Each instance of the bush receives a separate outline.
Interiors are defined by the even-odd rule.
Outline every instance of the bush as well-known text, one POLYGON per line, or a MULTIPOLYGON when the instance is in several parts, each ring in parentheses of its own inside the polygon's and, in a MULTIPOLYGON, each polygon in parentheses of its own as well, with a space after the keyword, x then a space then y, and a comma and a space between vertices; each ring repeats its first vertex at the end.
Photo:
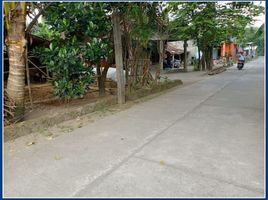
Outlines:
POLYGON ((83 95, 86 91, 87 85, 93 82, 95 77, 91 67, 99 65, 102 57, 107 56, 111 53, 111 48, 109 44, 109 38, 105 37, 110 33, 112 27, 107 12, 110 8, 109 4, 101 2, 95 3, 90 2, 68 3, 53 2, 44 12, 43 16, 45 20, 35 28, 35 34, 45 37, 52 41, 49 48, 38 48, 34 50, 34 54, 39 57, 42 63, 48 66, 49 71, 53 73, 53 78, 54 94, 59 97, 64 99, 68 99, 83 95), (98 38, 105 38, 103 39, 96 39, 98 38))
POLYGON ((70 41, 64 43, 60 40, 55 40, 51 43, 49 48, 39 48, 34 50, 34 53, 40 58, 42 63, 48 66, 49 71, 53 73, 53 78, 54 94, 59 97, 64 99, 68 99, 83 95, 86 91, 87 86, 94 81, 94 73, 92 70, 92 64, 97 63, 102 56, 105 56, 106 52, 107 46, 102 40, 94 38, 91 42, 82 45, 74 38, 70 41), (90 60, 91 64, 86 63, 90 60))

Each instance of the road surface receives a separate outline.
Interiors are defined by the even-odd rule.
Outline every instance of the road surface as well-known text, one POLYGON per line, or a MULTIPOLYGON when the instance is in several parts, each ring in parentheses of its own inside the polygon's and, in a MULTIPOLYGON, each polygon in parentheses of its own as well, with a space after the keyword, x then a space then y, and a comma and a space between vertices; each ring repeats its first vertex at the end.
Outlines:
MULTIPOLYGON (((261 57, 246 64, 244 70, 239 71, 234 67, 229 68, 226 72, 212 76, 204 76, 193 83, 176 89, 150 100, 135 105, 128 109, 109 116, 51 140, 40 140, 36 144, 28 146, 24 143, 23 137, 4 144, 4 197, 154 197, 262 197, 264 192, 264 61, 261 57)), ((176 75, 183 80, 184 72, 176 75)))

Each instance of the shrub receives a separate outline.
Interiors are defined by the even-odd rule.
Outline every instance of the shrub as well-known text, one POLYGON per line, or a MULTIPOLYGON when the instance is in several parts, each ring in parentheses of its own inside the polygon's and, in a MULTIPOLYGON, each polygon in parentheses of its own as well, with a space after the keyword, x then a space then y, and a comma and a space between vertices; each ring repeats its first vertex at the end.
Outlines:
POLYGON ((61 40, 55 41, 55 40, 51 43, 49 48, 41 48, 35 49, 34 53, 40 58, 43 64, 47 65, 49 70, 53 75, 53 79, 52 83, 54 87, 54 94, 61 98, 68 99, 83 95, 86 91, 87 86, 94 81, 94 74, 92 66, 93 64, 98 62, 101 57, 106 55, 107 53, 106 49, 108 48, 107 44, 100 39, 95 38, 90 42, 82 46, 74 37, 71 41, 62 43, 61 40), (90 59, 91 64, 87 64, 90 59))

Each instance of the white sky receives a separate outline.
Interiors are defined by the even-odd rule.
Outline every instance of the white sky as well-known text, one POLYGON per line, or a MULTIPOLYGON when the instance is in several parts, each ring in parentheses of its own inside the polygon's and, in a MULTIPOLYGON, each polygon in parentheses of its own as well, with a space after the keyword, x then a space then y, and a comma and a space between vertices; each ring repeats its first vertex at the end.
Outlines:
MULTIPOLYGON (((265 14, 267 13, 263 14, 262 15, 255 18, 255 20, 257 20, 254 25, 254 26, 259 27, 264 23, 265 23, 265 14)), ((261 6, 266 7, 266 2, 264 1, 254 1, 254 4, 259 5, 263 5, 261 6)))
MULTIPOLYGON (((264 22, 265 24, 265 14, 263 14, 259 16, 254 19, 256 20, 253 26, 258 27, 260 27, 264 22)), ((262 5, 260 6, 266 7, 266 2, 264 1, 254 1, 252 2, 256 5, 262 5)), ((224 3, 228 3, 231 1, 219 1, 221 2, 217 2, 219 3, 226 4, 224 3)))

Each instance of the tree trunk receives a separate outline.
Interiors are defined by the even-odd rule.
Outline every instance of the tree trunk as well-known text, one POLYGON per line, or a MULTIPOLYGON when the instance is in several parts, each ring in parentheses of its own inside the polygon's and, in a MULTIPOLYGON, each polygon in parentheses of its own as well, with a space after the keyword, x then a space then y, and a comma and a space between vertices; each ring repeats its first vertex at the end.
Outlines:
POLYGON ((103 77, 102 76, 98 77, 98 81, 99 93, 100 98, 101 97, 105 96, 105 79, 101 78, 103 77))
POLYGON ((210 51, 210 67, 212 71, 214 65, 213 60, 213 49, 211 46, 210 51))
POLYGON ((9 67, 9 75, 7 85, 7 92, 9 96, 15 103, 16 107, 14 113, 14 120, 16 121, 23 118, 24 110, 24 99, 25 77, 25 65, 26 61, 25 48, 27 44, 25 37, 26 16, 25 13, 25 3, 19 2, 16 8, 12 13, 12 17, 10 21, 10 25, 8 31, 8 39, 7 46, 8 44, 9 67))
POLYGON ((106 59, 102 59, 99 66, 98 64, 97 67, 97 73, 98 79, 97 77, 98 82, 99 92, 99 96, 105 96, 105 92, 106 86, 105 87, 106 78, 109 67, 109 63, 106 59))
POLYGON ((206 70, 210 70, 210 66, 209 55, 209 51, 207 47, 204 51, 204 58, 206 65, 206 70))
POLYGON ((130 53, 131 49, 130 51, 130 37, 127 29, 127 25, 124 17, 123 19, 124 31, 125 39, 125 43, 124 48, 125 46, 124 53, 124 59, 125 75, 125 79, 128 90, 129 88, 129 84, 130 86, 129 79, 129 67, 130 53))
POLYGON ((212 47, 207 47, 206 50, 205 56, 206 55, 205 57, 206 61, 207 70, 212 70, 213 61, 212 60, 212 51, 213 51, 212 47))
POLYGON ((101 79, 102 75, 101 77, 101 72, 100 65, 97 65, 96 68, 97 73, 97 77, 99 92, 99 96, 104 96, 105 92, 104 86, 103 85, 101 79))
POLYGON ((187 45, 187 40, 185 40, 184 43, 184 71, 187 71, 187 49, 188 43, 187 45))
POLYGON ((226 56, 226 61, 227 63, 226 62, 227 67, 229 67, 230 59, 229 53, 227 53, 226 56))
POLYGON ((201 60, 202 67, 202 71, 205 71, 206 67, 205 58, 205 53, 206 52, 202 51, 203 52, 201 60))
POLYGON ((99 65, 95 68, 97 68, 97 78, 99 91, 99 95, 100 97, 105 96, 105 79, 104 79, 99 65))
POLYGON ((159 47, 158 51, 159 55, 159 64, 157 66, 155 77, 155 81, 157 81, 160 77, 160 72, 162 68, 163 70, 163 63, 164 55, 163 57, 164 51, 164 42, 165 41, 161 40, 159 42, 159 47))
POLYGON ((204 50, 204 57, 206 65, 206 70, 212 70, 212 48, 210 47, 206 47, 204 50))
POLYGON ((200 68, 201 62, 201 54, 200 50, 201 52, 200 47, 198 39, 197 41, 198 55, 198 70, 201 71, 201 66, 200 68))
POLYGON ((198 70, 201 71, 201 66, 200 68, 201 64, 201 54, 199 46, 198 48, 198 70))

